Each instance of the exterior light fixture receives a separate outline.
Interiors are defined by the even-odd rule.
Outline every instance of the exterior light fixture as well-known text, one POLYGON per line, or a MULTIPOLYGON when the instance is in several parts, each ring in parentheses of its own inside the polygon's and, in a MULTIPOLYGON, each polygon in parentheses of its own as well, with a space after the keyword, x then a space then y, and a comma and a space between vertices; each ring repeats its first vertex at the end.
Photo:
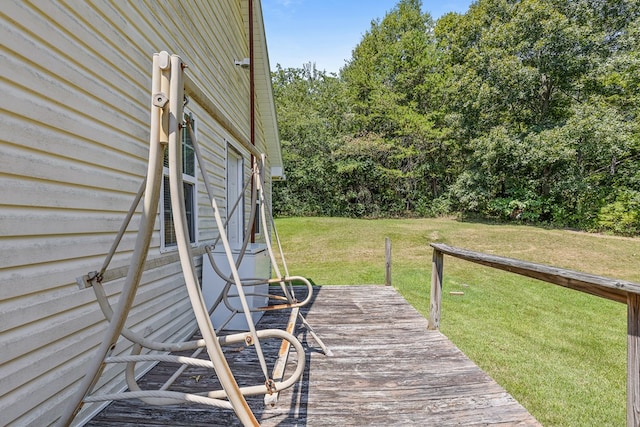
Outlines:
POLYGON ((235 60, 234 63, 237 66, 239 66, 244 69, 248 69, 250 65, 250 59, 248 58, 244 58, 241 60, 235 60))

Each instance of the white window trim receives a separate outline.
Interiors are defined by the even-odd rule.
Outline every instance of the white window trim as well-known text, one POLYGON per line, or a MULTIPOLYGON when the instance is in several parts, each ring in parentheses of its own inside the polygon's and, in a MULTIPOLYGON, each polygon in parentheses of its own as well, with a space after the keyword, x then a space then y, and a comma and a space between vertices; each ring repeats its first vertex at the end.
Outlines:
MULTIPOLYGON (((235 199, 231 200, 229 197, 229 172, 230 152, 234 152, 236 156, 240 159, 241 166, 242 182, 238 183, 240 190, 244 186, 246 175, 246 152, 236 144, 229 140, 225 139, 225 213, 227 224, 226 230, 225 231, 230 242, 232 239, 230 228, 229 213, 235 202, 235 199)), ((240 209, 242 214, 240 228, 242 235, 238 236, 240 243, 244 238, 244 234, 246 227, 247 215, 246 208, 246 193, 237 209, 240 209)))
MULTIPOLYGON (((192 247, 197 247, 199 243, 199 232, 198 209, 198 163, 195 158, 195 151, 194 154, 194 176, 183 173, 182 176, 184 182, 193 185, 193 211, 194 233, 194 241, 190 243, 192 247)), ((163 174, 161 184, 161 197, 159 205, 160 221, 160 253, 177 251, 178 249, 177 244, 167 245, 165 240, 165 214, 164 209, 165 183, 165 177, 169 177, 169 168, 164 166, 163 167, 163 174)), ((197 124, 194 127, 194 133, 197 137, 197 124)), ((192 114, 186 111, 185 110, 185 116, 192 114)), ((181 131, 183 132, 187 132, 186 128, 181 131)))
MULTIPOLYGON (((242 159, 243 163, 243 167, 242 171, 243 175, 243 186, 245 179, 253 179, 251 170, 248 174, 247 169, 251 169, 250 159, 251 155, 245 148, 231 140, 225 139, 225 165, 228 165, 229 157, 229 151, 232 150, 238 154, 242 159)), ((260 210, 261 206, 260 197, 256 201, 256 215, 255 219, 259 224, 258 231, 255 235, 256 240, 262 240, 265 238, 260 210)), ((245 194, 243 206, 243 223, 244 231, 250 232, 251 228, 247 229, 250 216, 250 212, 247 208, 251 209, 251 194, 248 199, 245 194)), ((226 211, 228 212, 230 205, 230 201, 226 200, 226 211)), ((228 183, 225 183, 225 193, 227 187, 228 183)))

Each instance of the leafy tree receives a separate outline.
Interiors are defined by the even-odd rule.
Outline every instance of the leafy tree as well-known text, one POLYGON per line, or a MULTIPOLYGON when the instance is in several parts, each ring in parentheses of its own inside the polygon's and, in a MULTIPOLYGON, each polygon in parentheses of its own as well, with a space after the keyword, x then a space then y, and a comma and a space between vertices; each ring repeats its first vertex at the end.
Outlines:
POLYGON ((629 0, 477 0, 465 14, 446 14, 436 23, 422 10, 421 0, 401 0, 382 20, 374 20, 339 76, 320 73, 311 64, 302 69, 277 70, 273 78, 288 181, 276 185, 274 197, 280 214, 372 216, 425 215, 455 212, 469 212, 485 216, 631 234, 640 232, 640 2, 629 0))
POLYGON ((633 54, 627 51, 635 20, 628 15, 638 9, 630 2, 531 0, 479 0, 466 15, 447 15, 437 23, 435 33, 451 72, 448 108, 463 117, 459 134, 467 140, 468 165, 451 188, 452 201, 461 209, 487 215, 507 217, 515 206, 524 209, 523 219, 589 228, 597 226, 598 211, 616 193, 615 188, 628 188, 620 184, 628 178, 618 165, 627 165, 637 152, 637 132, 633 123, 635 114, 611 103, 616 100, 637 111, 636 105, 628 105, 634 96, 624 90, 633 80, 633 54), (616 74, 603 70, 604 63, 623 71, 616 74), (602 7, 595 11, 596 2, 602 7))
POLYGON ((281 215, 330 215, 339 214, 335 190, 337 185, 335 166, 331 159, 331 154, 338 141, 344 108, 341 84, 337 78, 318 71, 313 64, 309 64, 302 69, 284 69, 278 67, 272 78, 282 145, 284 166, 287 178, 285 182, 276 182, 274 188, 274 205, 275 213, 281 215))
MULTIPOLYGON (((358 152, 349 154, 346 150, 378 142, 379 146, 376 152, 385 154, 378 158, 389 190, 396 197, 388 197, 386 192, 376 192, 382 199, 378 201, 382 211, 391 214, 409 213, 418 210, 426 211, 430 202, 443 192, 443 183, 447 181, 447 142, 448 134, 441 109, 443 76, 440 72, 440 54, 436 47, 433 35, 433 21, 429 15, 421 12, 422 2, 418 0, 402 0, 380 21, 373 21, 370 29, 353 52, 353 58, 341 72, 352 106, 355 139, 341 150, 341 156, 349 158, 358 158, 358 152)), ((360 182, 361 188, 374 188, 379 185, 378 176, 370 175, 371 182, 360 182)))

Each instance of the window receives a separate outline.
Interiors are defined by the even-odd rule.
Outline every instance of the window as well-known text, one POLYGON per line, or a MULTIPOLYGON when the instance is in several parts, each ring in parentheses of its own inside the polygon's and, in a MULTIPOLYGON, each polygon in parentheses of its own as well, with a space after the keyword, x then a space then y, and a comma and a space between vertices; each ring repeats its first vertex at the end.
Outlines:
MULTIPOLYGON (((196 244, 196 226, 197 222, 196 213, 196 182, 195 151, 188 131, 185 128, 182 133, 182 169, 184 200, 187 219, 187 225, 189 236, 189 240, 192 244, 196 244)), ((177 245, 175 230, 173 220, 173 214, 171 206, 168 161, 168 151, 165 149, 164 162, 164 169, 161 210, 161 245, 163 249, 169 249, 177 245)), ((185 116, 185 120, 190 120, 195 133, 195 122, 191 114, 185 116)))

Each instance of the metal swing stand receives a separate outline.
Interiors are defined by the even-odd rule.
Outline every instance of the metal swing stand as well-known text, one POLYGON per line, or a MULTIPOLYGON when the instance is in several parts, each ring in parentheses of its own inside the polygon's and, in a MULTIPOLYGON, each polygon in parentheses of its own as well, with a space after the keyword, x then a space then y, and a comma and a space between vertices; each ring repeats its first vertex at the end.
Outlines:
MULTIPOLYGON (((265 401, 273 403, 274 395, 298 382, 304 370, 305 354, 303 346, 292 334, 299 316, 327 355, 331 353, 313 332, 299 312, 300 305, 285 285, 298 277, 281 276, 268 239, 269 252, 278 278, 269 280, 268 283, 280 283, 285 293, 286 303, 259 309, 292 308, 287 331, 276 329, 256 330, 238 270, 226 235, 224 226, 207 178, 203 172, 205 184, 209 193, 217 226, 231 272, 230 282, 234 283, 241 307, 236 310, 245 314, 249 331, 223 336, 217 336, 204 301, 192 256, 183 196, 181 131, 184 126, 182 122, 185 83, 197 93, 199 88, 184 76, 185 66, 179 56, 161 52, 153 56, 152 95, 149 157, 147 175, 100 271, 85 276, 85 283, 93 288, 100 307, 109 323, 103 339, 88 367, 87 372, 58 421, 57 426, 69 426, 85 402, 99 402, 137 398, 151 405, 196 403, 233 410, 244 426, 255 426, 259 425, 244 396, 265 395, 265 401), (159 203, 165 147, 168 147, 170 191, 174 225, 180 261, 188 294, 202 339, 176 343, 154 341, 124 327, 142 276, 152 236, 159 203), (144 194, 143 208, 135 245, 123 288, 115 308, 110 305, 102 284, 104 274, 131 219, 144 194), (236 381, 222 351, 222 346, 241 343, 255 347, 265 379, 263 384, 240 387, 236 381), (168 389, 189 365, 214 369, 222 389, 195 393, 174 392, 168 389), (135 363, 148 361, 176 363, 182 365, 168 381, 157 390, 142 390, 135 380, 135 363), (111 363, 126 363, 125 377, 129 390, 121 393, 91 394, 106 365, 111 363), (281 351, 270 378, 259 340, 268 338, 282 339, 281 351), (112 356, 120 334, 134 343, 130 356, 112 356), (284 380, 284 367, 291 345, 297 353, 296 370, 284 380), (192 357, 175 356, 166 353, 193 349, 192 357), (198 355, 206 349, 210 360, 197 359, 198 355), (143 349, 152 350, 164 354, 141 354, 143 349)), ((260 192, 263 223, 266 230, 266 213, 263 192, 260 192)))
MULTIPOLYGON (((283 296, 270 294, 265 295, 257 293, 245 293, 246 296, 266 297, 270 300, 276 300, 277 304, 251 308, 251 312, 291 309, 286 329, 287 333, 293 333, 295 329, 297 320, 301 322, 326 356, 334 355, 316 333, 300 311, 311 299, 313 295, 313 287, 306 277, 290 275, 280 240, 270 206, 264 195, 264 168, 267 162, 263 153, 256 163, 252 174, 253 180, 252 207, 248 223, 253 225, 256 213, 256 201, 259 197, 260 217, 263 230, 267 230, 269 222, 275 238, 284 274, 282 275, 271 241, 267 238, 266 243, 272 267, 275 273, 275 278, 267 280, 252 278, 240 278, 243 286, 248 287, 266 283, 270 285, 275 284, 280 285, 283 296), (303 283, 307 296, 301 301, 296 298, 293 282, 303 283)), ((231 287, 235 282, 233 278, 226 275, 216 263, 212 251, 219 240, 219 235, 212 245, 205 247, 211 267, 221 279, 226 282, 222 292, 212 306, 210 312, 214 311, 222 302, 231 314, 222 325, 221 329, 237 314, 246 313, 243 307, 236 307, 228 300, 239 296, 230 293, 231 287)), ((283 379, 290 348, 290 342, 283 340, 271 377, 276 381, 283 379)), ((239 268, 249 242, 249 234, 247 233, 238 257, 235 261, 235 267, 239 268)), ((273 406, 277 403, 279 392, 264 395, 265 405, 273 406)), ((187 125, 197 158, 201 159, 196 137, 189 123, 187 125)), ((228 215, 231 216, 243 198, 243 193, 249 185, 249 181, 228 215)), ((210 186, 206 176, 204 180, 211 199, 210 186)))

